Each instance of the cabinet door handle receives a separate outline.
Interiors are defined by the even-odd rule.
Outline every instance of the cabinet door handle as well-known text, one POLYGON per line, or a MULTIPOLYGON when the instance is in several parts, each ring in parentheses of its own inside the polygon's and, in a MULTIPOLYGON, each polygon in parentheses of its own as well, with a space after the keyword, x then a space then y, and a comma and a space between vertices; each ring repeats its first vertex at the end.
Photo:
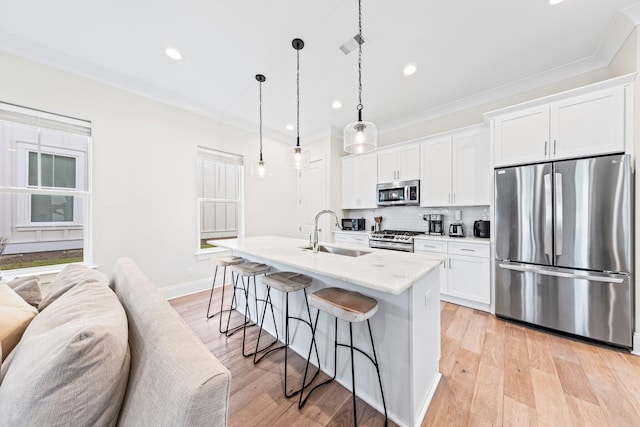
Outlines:
POLYGON ((448 193, 448 202, 450 205, 451 201, 451 193, 448 193))
POLYGON ((553 153, 555 156, 556 154, 556 140, 554 140, 553 153))
POLYGON ((453 196, 453 203, 455 203, 456 197, 455 198, 456 195, 454 191, 453 196))
POLYGON ((547 154, 547 141, 545 141, 544 146, 544 155, 546 158, 547 154))
POLYGON ((452 262, 450 257, 449 259, 449 267, 451 270, 452 266, 452 262))
POLYGON ((471 252, 475 252, 475 250, 473 249, 462 248, 459 250, 464 251, 471 252))
POLYGON ((436 248, 435 246, 429 245, 423 245, 423 247, 430 248, 436 248))

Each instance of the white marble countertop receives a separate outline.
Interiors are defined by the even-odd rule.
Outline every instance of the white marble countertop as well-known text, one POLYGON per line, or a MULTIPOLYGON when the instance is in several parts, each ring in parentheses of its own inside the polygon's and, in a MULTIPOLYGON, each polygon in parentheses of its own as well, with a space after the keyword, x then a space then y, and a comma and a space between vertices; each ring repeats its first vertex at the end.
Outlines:
MULTIPOLYGON (((255 256, 264 260, 286 265, 301 270, 322 275, 353 284, 395 295, 399 295, 408 289, 422 277, 441 264, 444 258, 435 254, 419 254, 366 248, 367 254, 357 257, 353 257, 322 252, 314 253, 310 250, 303 250, 302 246, 309 246, 306 240, 274 236, 260 236, 237 239, 228 239, 211 241, 215 245, 232 250, 234 254, 255 256)), ((320 243, 325 246, 348 247, 343 245, 320 243)))
POLYGON ((444 235, 441 236, 421 234, 414 236, 414 239, 429 240, 433 240, 453 242, 472 243, 486 244, 490 244, 490 239, 486 238, 479 238, 471 236, 461 237, 451 237, 444 235))

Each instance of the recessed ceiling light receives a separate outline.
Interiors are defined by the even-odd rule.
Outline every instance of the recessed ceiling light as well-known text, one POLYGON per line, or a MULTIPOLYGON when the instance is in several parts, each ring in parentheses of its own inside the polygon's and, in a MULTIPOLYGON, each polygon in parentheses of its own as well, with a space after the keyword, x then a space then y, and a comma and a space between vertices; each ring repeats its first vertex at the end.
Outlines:
POLYGON ((342 105, 341 101, 337 100, 336 100, 332 102, 332 108, 337 109, 339 109, 343 106, 342 105))
POLYGON ((403 74, 409 76, 409 75, 413 75, 417 70, 417 69, 416 65, 412 64, 409 64, 405 66, 403 70, 403 74))
POLYGON ((182 59, 182 55, 177 49, 170 47, 169 47, 165 49, 165 53, 168 57, 177 61, 182 59))
POLYGON ((294 128, 295 127, 291 124, 287 124, 289 125, 286 125, 286 129, 289 130, 293 130, 294 128))
POLYGON ((556 5, 564 1, 565 0, 549 0, 549 4, 552 5, 556 5))

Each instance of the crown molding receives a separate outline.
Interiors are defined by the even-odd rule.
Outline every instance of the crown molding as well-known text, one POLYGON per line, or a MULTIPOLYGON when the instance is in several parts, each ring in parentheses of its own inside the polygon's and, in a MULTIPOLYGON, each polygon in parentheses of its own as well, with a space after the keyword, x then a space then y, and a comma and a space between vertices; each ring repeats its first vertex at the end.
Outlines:
MULTIPOLYGON (((90 63, 8 34, 0 31, 0 50, 12 55, 84 78, 114 88, 209 118, 252 132, 259 133, 256 124, 246 119, 230 114, 174 92, 173 93, 141 80, 108 70, 103 67, 90 63)), ((263 131, 264 136, 287 144, 295 143, 295 138, 280 131, 265 127, 263 131)))
POLYGON ((379 126, 379 134, 385 134, 464 110, 488 103, 520 93, 606 67, 611 61, 634 29, 636 25, 640 25, 640 3, 624 9, 617 13, 595 53, 588 57, 560 67, 542 72, 508 84, 501 86, 458 100, 394 121, 379 126))

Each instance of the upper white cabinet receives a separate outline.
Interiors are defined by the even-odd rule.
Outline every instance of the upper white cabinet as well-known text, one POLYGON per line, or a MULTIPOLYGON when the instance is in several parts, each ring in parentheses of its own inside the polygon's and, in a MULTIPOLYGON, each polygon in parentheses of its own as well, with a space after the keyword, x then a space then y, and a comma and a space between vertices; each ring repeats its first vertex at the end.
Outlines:
POLYGON ((378 151, 378 172, 377 183, 383 183, 398 181, 403 181, 419 179, 420 173, 419 150, 419 145, 416 143, 412 144, 404 144, 398 147, 391 148, 378 151))
POLYGON ((421 144, 420 150, 421 168, 421 206, 461 206, 490 205, 491 183, 492 171, 490 161, 490 141, 487 126, 480 126, 427 140, 421 144))
POLYGON ((592 155, 625 151, 625 86, 618 85, 604 89, 590 91, 550 102, 494 116, 494 158, 495 166, 502 166, 592 155))
POLYGON ((377 168, 377 153, 368 154, 345 157, 342 160, 342 209, 369 209, 377 207, 376 200, 377 168))
POLYGON ((448 206, 451 202, 452 156, 452 139, 450 135, 446 137, 431 139, 421 144, 421 188, 420 201, 421 206, 448 206))

